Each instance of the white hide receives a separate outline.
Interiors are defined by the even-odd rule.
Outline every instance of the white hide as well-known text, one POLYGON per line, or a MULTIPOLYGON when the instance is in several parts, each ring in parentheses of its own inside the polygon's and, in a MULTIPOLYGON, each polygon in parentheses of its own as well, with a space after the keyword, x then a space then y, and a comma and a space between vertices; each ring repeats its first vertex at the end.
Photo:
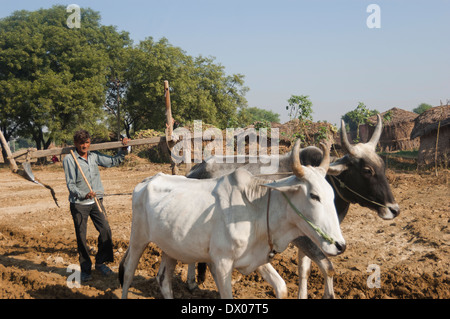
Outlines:
MULTIPOLYGON (((239 169, 229 175, 215 179, 197 180, 180 176, 166 175, 161 173, 137 185, 133 193, 133 213, 130 246, 123 261, 125 272, 122 297, 125 298, 140 256, 149 242, 157 244, 164 253, 162 275, 166 266, 173 272, 173 260, 178 260, 184 263, 203 262, 208 263, 222 298, 231 298, 231 269, 237 269, 245 275, 257 269, 275 287, 278 297, 285 296, 284 282, 268 263, 269 247, 267 241, 267 233, 266 212, 268 187, 273 188, 271 196, 270 211, 270 228, 274 247, 277 252, 282 252, 292 240, 302 235, 306 235, 327 254, 334 255, 339 253, 338 248, 323 239, 301 218, 290 208, 280 191, 288 195, 292 202, 304 215, 341 245, 345 245, 340 229, 333 202, 334 196, 332 189, 325 179, 323 170, 319 168, 304 167, 305 175, 301 180, 293 176, 262 186, 264 182, 252 176, 247 170, 239 169), (311 198, 310 193, 320 196, 320 201, 311 198)), ((170 283, 160 283, 165 298, 173 297, 170 283)), ((163 278, 172 277, 172 273, 161 276, 163 278)))

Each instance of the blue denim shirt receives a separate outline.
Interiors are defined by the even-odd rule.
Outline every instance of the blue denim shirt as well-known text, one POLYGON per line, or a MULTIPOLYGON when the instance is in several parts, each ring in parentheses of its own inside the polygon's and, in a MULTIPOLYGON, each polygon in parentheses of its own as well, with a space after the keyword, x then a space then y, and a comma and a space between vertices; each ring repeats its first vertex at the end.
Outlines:
MULTIPOLYGON (((119 149, 118 154, 112 157, 95 151, 91 152, 88 152, 88 158, 87 160, 79 155, 75 150, 74 153, 93 191, 97 194, 97 198, 101 198, 104 193, 104 189, 100 178, 100 174, 98 166, 107 167, 111 167, 119 165, 124 159, 126 152, 119 149)), ((69 192, 69 202, 74 203, 85 204, 91 202, 93 199, 85 199, 86 196, 90 191, 71 154, 64 157, 63 164, 66 182, 69 192)))

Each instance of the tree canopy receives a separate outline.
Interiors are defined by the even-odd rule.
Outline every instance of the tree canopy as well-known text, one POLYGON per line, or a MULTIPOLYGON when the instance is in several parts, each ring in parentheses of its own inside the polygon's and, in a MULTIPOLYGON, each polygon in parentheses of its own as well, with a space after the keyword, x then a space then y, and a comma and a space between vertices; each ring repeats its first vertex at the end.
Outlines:
POLYGON ((133 131, 150 128, 160 130, 165 129, 165 111, 163 81, 168 80, 170 84, 173 117, 181 123, 197 119, 224 129, 231 118, 248 105, 244 95, 248 89, 244 84, 244 76, 240 74, 227 75, 224 67, 213 58, 204 56, 192 57, 180 48, 173 46, 164 38, 157 41, 150 37, 136 45, 132 44, 128 32, 118 31, 116 27, 100 25, 101 18, 99 13, 89 8, 81 9, 80 28, 69 28, 67 24, 68 13, 65 6, 53 6, 52 8, 33 11, 17 11, 0 21, 0 128, 8 141, 13 136, 32 137, 38 149, 47 148, 51 142, 71 142, 73 132, 80 127, 90 130, 97 137, 106 137, 109 131, 125 131, 129 137, 133 131))
POLYGON ((433 107, 429 104, 425 103, 422 103, 415 108, 413 110, 414 113, 421 114, 431 108, 433 107))
POLYGON ((354 131, 358 129, 359 125, 364 124, 367 120, 370 117, 379 113, 379 111, 375 110, 369 110, 363 102, 359 102, 357 107, 353 110, 346 113, 342 116, 342 118, 350 130, 354 131))
POLYGON ((105 82, 114 64, 114 51, 130 44, 131 42, 126 32, 118 32, 112 27, 100 26, 100 14, 90 9, 82 9, 82 27, 70 29, 66 24, 66 8, 62 6, 55 6, 50 9, 42 9, 32 12, 18 11, 0 21, 0 126, 5 135, 9 137, 16 134, 31 136, 36 143, 38 149, 47 148, 52 141, 69 139, 73 131, 78 127, 82 126, 93 131, 100 129, 98 122, 104 115, 101 109, 105 99, 105 82))
POLYGON ((256 122, 260 122, 267 123, 276 122, 276 123, 280 122, 279 114, 272 111, 267 110, 256 107, 249 107, 245 108, 241 108, 237 114, 235 120, 234 118, 234 123, 229 123, 233 126, 242 127, 250 125, 256 122))
POLYGON ((127 87, 126 102, 126 111, 127 123, 132 124, 136 130, 144 128, 165 129, 165 110, 163 81, 168 80, 170 84, 171 103, 173 116, 178 122, 183 123, 198 119, 224 129, 227 125, 229 119, 236 113, 238 108, 246 107, 247 102, 244 96, 247 89, 244 85, 244 76, 239 74, 227 75, 223 66, 214 62, 214 58, 200 56, 195 58, 187 54, 181 48, 172 46, 165 37, 157 41, 150 37, 145 40, 141 41, 137 47, 129 51, 129 60, 128 69, 123 76, 127 87))
POLYGON ((312 103, 309 98, 309 96, 303 95, 292 95, 287 101, 289 105, 285 107, 287 111, 288 109, 290 120, 298 118, 302 122, 307 120, 311 121, 313 120, 312 115, 313 112, 312 107, 312 103))

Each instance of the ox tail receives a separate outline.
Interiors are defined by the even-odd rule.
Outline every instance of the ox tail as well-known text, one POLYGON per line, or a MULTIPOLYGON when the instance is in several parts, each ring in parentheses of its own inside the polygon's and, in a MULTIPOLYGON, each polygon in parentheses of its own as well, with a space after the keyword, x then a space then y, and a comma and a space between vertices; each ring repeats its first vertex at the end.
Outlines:
POLYGON ((123 287, 124 275, 124 264, 125 260, 127 257, 129 252, 129 248, 128 248, 123 258, 120 263, 119 268, 119 275, 118 273, 119 280, 121 287, 123 287))
POLYGON ((199 285, 203 283, 205 281, 206 273, 206 263, 198 263, 197 270, 197 282, 199 285))

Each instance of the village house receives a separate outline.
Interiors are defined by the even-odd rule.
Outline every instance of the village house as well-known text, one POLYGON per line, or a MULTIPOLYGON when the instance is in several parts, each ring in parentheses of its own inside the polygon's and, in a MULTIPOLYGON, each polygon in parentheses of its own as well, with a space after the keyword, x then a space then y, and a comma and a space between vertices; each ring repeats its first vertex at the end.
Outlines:
POLYGON ((420 166, 433 164, 442 165, 448 168, 450 156, 450 107, 448 104, 432 108, 426 111, 416 118, 414 127, 411 133, 411 139, 420 138, 420 144, 418 156, 418 165, 420 166))
MULTIPOLYGON (((403 150, 414 150, 419 148, 419 138, 411 138, 411 131, 413 130, 415 122, 413 121, 417 118, 418 114, 395 107, 385 112, 381 113, 383 120, 383 129, 379 143, 380 151, 385 152, 391 152, 403 150)), ((372 135, 377 122, 377 116, 375 115, 368 119, 367 123, 359 126, 360 141, 366 143, 372 135)))

